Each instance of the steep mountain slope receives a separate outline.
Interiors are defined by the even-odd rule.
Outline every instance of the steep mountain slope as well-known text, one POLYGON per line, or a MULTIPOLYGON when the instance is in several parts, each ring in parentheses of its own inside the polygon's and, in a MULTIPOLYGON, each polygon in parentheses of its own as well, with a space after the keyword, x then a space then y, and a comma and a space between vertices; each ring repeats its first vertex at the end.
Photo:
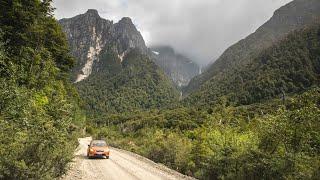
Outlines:
POLYGON ((121 112, 128 112, 141 109, 157 108, 168 105, 178 100, 179 94, 172 82, 168 79, 164 73, 149 57, 150 52, 147 48, 141 35, 132 22, 130 18, 123 18, 117 23, 100 18, 96 10, 88 10, 85 14, 79 15, 74 18, 59 20, 68 38, 73 54, 79 61, 76 67, 73 71, 75 75, 73 79, 79 91, 79 93, 84 100, 88 112, 100 114, 110 112, 114 113, 121 112))
POLYGON ((80 94, 85 101, 87 107, 91 112, 104 113, 108 112, 115 113, 119 112, 122 113, 142 109, 159 108, 170 104, 178 100, 179 95, 176 89, 174 88, 172 83, 157 65, 145 55, 142 55, 139 50, 135 50, 130 51, 122 61, 115 54, 105 53, 101 56, 100 60, 99 71, 91 76, 87 79, 76 84, 80 94))
MULTIPOLYGON (((276 11, 271 19, 263 25, 254 33, 227 49, 220 57, 207 71, 193 79, 185 90, 186 95, 197 90, 206 83, 210 83, 214 81, 213 79, 221 79, 225 74, 227 72, 250 63, 250 61, 256 57, 265 49, 269 47, 280 39, 284 38, 288 33, 301 28, 306 25, 309 25, 316 21, 319 21, 320 17, 320 0, 294 0, 294 1, 282 7, 276 11)), ((212 86, 211 84, 206 86, 212 86)), ((203 91, 203 87, 201 91, 203 91)))
POLYGON ((236 68, 226 70, 223 74, 215 76, 206 83, 197 91, 185 99, 185 102, 192 104, 205 105, 214 104, 222 98, 236 105, 255 103, 278 96, 284 98, 285 93, 296 93, 307 89, 312 86, 318 86, 320 82, 320 25, 315 25, 292 33, 278 43, 259 54, 259 56, 250 60, 247 64, 236 68))
POLYGON ((124 17, 117 23, 101 18, 96 10, 90 9, 85 13, 68 19, 63 19, 59 21, 63 29, 67 36, 72 53, 78 59, 76 67, 73 69, 75 82, 79 82, 89 77, 93 71, 97 71, 92 67, 99 62, 99 56, 102 50, 108 48, 116 53, 121 60, 131 48, 138 48, 142 53, 147 54, 147 48, 143 39, 143 38, 132 22, 130 18, 124 17))
POLYGON ((180 54, 175 53, 174 49, 168 46, 156 46, 151 48, 152 53, 152 57, 155 59, 155 63, 162 68, 165 72, 173 81, 178 87, 187 86, 190 80, 194 77, 199 74, 200 68, 199 66, 186 57, 180 54))

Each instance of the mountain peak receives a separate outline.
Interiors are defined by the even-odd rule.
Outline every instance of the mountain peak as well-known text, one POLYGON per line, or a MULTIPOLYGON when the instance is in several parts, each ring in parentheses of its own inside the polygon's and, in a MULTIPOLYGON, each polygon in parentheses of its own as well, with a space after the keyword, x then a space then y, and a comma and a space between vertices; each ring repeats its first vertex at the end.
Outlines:
POLYGON ((100 18, 98 11, 95 9, 88 9, 86 13, 84 14, 87 14, 95 16, 99 16, 100 18))
POLYGON ((119 23, 128 24, 133 24, 133 23, 130 17, 123 17, 119 22, 119 23))
POLYGON ((104 19, 100 17, 97 10, 93 9, 90 9, 85 13, 59 22, 64 30, 71 45, 74 54, 73 55, 79 58, 78 62, 74 70, 76 76, 75 78, 75 82, 79 82, 89 77, 93 73, 97 72, 101 63, 99 61, 100 53, 105 51, 116 54, 118 55, 120 59, 133 49, 138 48, 143 54, 147 54, 147 48, 143 39, 140 33, 136 28, 129 17, 124 17, 117 23, 104 19), (80 43, 85 46, 80 46, 78 43, 80 43))

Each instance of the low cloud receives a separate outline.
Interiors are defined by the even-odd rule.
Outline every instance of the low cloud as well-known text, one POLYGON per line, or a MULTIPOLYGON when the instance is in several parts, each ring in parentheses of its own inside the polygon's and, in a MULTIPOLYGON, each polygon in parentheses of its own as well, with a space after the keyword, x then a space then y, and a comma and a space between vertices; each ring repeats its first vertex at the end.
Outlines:
POLYGON ((67 17, 71 17, 86 12, 87 9, 97 9, 101 17, 112 20, 117 21, 123 17, 131 17, 133 21, 142 34, 148 46, 159 45, 170 45, 179 52, 185 54, 201 65, 207 64, 215 60, 228 47, 253 32, 266 21, 271 17, 274 11, 292 0, 193 0, 163 0, 159 1, 153 0, 67 0, 56 0, 53 5, 56 7, 55 16, 59 19, 67 17))

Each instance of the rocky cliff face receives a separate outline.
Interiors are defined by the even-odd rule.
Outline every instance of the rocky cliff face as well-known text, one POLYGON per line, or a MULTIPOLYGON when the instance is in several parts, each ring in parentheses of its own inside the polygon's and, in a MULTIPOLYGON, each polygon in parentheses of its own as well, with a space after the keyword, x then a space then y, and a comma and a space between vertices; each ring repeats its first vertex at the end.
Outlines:
POLYGON ((143 39, 143 38, 132 22, 130 18, 126 17, 122 19, 117 23, 101 18, 96 10, 89 10, 85 13, 68 19, 63 19, 59 21, 66 35, 69 42, 72 53, 77 59, 77 64, 73 71, 75 84, 89 77, 92 72, 96 71, 99 66, 99 56, 102 51, 111 51, 117 55, 121 61, 131 49, 139 49, 142 54, 147 54, 148 50, 143 39))
POLYGON ((123 18, 117 23, 107 20, 101 18, 96 10, 89 10, 85 13, 69 19, 61 19, 60 23, 67 36, 71 49, 72 54, 77 58, 77 66, 73 69, 74 77, 74 81, 79 93, 83 100, 85 108, 89 114, 93 114, 100 115, 104 113, 116 113, 129 112, 137 110, 143 110, 162 107, 171 105, 179 99, 179 93, 174 85, 161 69, 155 64, 154 60, 150 58, 151 52, 146 46, 144 41, 141 35, 132 22, 130 18, 123 18))
POLYGON ((200 67, 196 64, 186 57, 180 54, 175 53, 174 49, 170 47, 166 46, 160 46, 156 47, 152 47, 151 49, 153 58, 154 59, 156 64, 162 68, 168 76, 172 79, 175 84, 179 87, 187 86, 190 80, 194 77, 199 74, 200 70, 200 67))

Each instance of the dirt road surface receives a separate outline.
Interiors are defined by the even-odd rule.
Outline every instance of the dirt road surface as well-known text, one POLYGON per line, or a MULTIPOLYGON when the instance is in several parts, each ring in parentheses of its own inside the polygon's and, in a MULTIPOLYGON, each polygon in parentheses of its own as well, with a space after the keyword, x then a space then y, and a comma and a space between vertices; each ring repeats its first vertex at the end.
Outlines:
POLYGON ((88 144, 89 144, 91 140, 90 136, 86 138, 79 138, 79 146, 75 154, 75 160, 66 176, 61 179, 66 180, 75 180, 79 179, 92 180, 132 180, 130 179, 139 180, 155 180, 178 179, 192 179, 191 177, 185 176, 179 173, 168 168, 153 162, 145 158, 130 152, 114 148, 111 148, 110 153, 110 159, 88 159, 86 156, 88 144))

